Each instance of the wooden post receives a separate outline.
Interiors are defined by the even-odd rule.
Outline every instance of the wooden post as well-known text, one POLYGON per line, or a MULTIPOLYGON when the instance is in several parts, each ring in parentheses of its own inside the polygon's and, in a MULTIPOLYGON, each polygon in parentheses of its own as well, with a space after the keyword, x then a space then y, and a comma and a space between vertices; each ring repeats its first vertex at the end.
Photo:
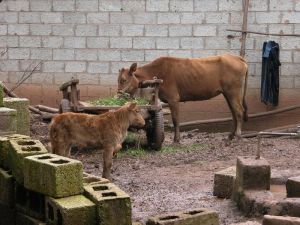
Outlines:
POLYGON ((242 34, 241 45, 240 56, 244 58, 245 54, 245 50, 246 40, 247 32, 245 32, 247 29, 248 10, 249 6, 249 0, 244 0, 243 3, 243 19, 242 30, 243 30, 242 34))

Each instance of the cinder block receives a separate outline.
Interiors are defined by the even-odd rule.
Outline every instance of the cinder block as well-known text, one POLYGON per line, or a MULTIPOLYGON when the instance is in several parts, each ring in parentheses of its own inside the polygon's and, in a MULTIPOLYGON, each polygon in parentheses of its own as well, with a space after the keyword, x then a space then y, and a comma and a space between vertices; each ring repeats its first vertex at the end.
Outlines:
POLYGON ((30 135, 30 122, 29 105, 29 100, 25 98, 13 98, 7 97, 2 101, 4 101, 3 103, 5 107, 13 109, 17 111, 17 133, 20 134, 26 135, 30 135))
POLYGON ((75 58, 74 49, 53 49, 53 60, 74 60, 75 58))
POLYGON ((15 201, 14 200, 14 184, 15 182, 10 172, 10 171, 0 168, 0 204, 7 207, 14 208, 15 201))
POLYGON ((81 62, 75 61, 77 62, 73 61, 75 62, 71 61, 73 62, 66 62, 65 71, 66 72, 85 72, 86 70, 86 62, 81 62))
POLYGON ((85 13, 73 12, 65 12, 64 15, 64 23, 77 24, 82 24, 86 23, 86 17, 85 13))
POLYGON ((131 36, 135 37, 139 36, 143 36, 144 30, 144 25, 124 25, 121 27, 122 35, 125 36, 131 36))
POLYGON ((12 209, 4 205, 3 206, 0 202, 0 225, 15 225, 15 213, 16 215, 15 209, 12 209))
POLYGON ((110 38, 110 47, 113 48, 132 48, 132 38, 123 37, 121 38, 110 38))
POLYGON ((76 55, 75 53, 76 60, 82 60, 95 61, 97 60, 97 56, 98 54, 97 49, 79 49, 75 51, 76 55))
POLYGON ((9 140, 12 139, 18 139, 22 140, 25 139, 29 139, 30 137, 28 136, 16 134, 11 134, 13 135, 0 136, 0 167, 7 169, 9 168, 8 157, 8 152, 10 148, 9 140))
POLYGON ((29 33, 29 25, 27 24, 9 24, 8 27, 8 34, 13 35, 28 35, 29 33))
POLYGON ((131 220, 131 204, 130 197, 126 193, 121 190, 115 185, 111 183, 104 184, 100 184, 94 183, 96 184, 91 184, 84 187, 85 190, 84 195, 96 204, 97 210, 97 215, 99 222, 99 224, 104 225, 131 225, 132 221, 131 220))
POLYGON ((19 213, 17 213, 16 216, 16 225, 46 225, 46 223, 33 218, 23 214, 19 213))
POLYGON ((299 198, 300 196, 300 176, 296 177, 292 177, 287 180, 286 185, 287 193, 287 197, 294 198, 292 197, 296 197, 299 198))
POLYGON ((178 49, 179 47, 179 38, 157 38, 156 42, 157 48, 158 49, 178 49))
POLYGON ((218 214, 214 211, 213 211, 206 209, 201 208, 199 209, 194 209, 189 211, 179 212, 171 214, 167 214, 149 218, 146 223, 146 225, 183 225, 187 224, 192 225, 219 225, 219 221, 218 214))
POLYGON ((21 184, 23 184, 24 178, 24 161, 25 157, 35 155, 44 154, 48 152, 47 150, 40 141, 36 140, 29 139, 27 140, 14 140, 14 139, 9 141, 10 143, 10 148, 8 152, 8 158, 9 166, 15 179, 21 184))
POLYGON ((15 206, 17 211, 23 214, 25 214, 36 219, 40 220, 44 220, 45 218, 45 196, 41 194, 27 189, 17 183, 15 185, 15 196, 15 206))
POLYGON ((77 25, 75 31, 76 36, 97 36, 97 26, 95 25, 77 25))
POLYGON ((300 217, 300 198, 285 198, 284 200, 279 202, 279 204, 282 208, 282 212, 281 215, 286 215, 294 217, 300 217))
POLYGON ((156 23, 161 24, 179 24, 180 22, 180 15, 181 14, 173 12, 175 13, 158 13, 158 19, 157 17, 158 22, 156 23))
POLYGON ((41 37, 35 36, 20 36, 19 41, 19 46, 22 47, 41 47, 41 37))
POLYGON ((277 216, 265 215, 263 219, 263 221, 262 225, 300 225, 300 218, 296 217, 281 216, 277 216))
POLYGON ((100 177, 90 174, 83 172, 83 184, 84 186, 88 185, 99 184, 103 184, 110 183, 110 181, 108 179, 100 177))
POLYGON ((236 182, 238 186, 238 191, 248 189, 269 190, 270 188, 270 181, 271 171, 269 163, 264 159, 263 158, 257 159, 253 157, 238 157, 237 161, 236 178, 236 182))
POLYGON ((65 198, 56 199, 48 197, 46 199, 46 218, 47 224, 52 225, 58 225, 56 224, 63 225, 96 225, 96 209, 95 204, 85 197, 81 195, 78 195, 65 198))
POLYGON ((36 191, 51 197, 57 198, 66 197, 79 194, 83 192, 82 176, 83 170, 83 164, 79 161, 64 157, 53 154, 42 154, 44 155, 31 156, 27 157, 24 162, 24 183, 25 187, 31 190, 36 191))
POLYGON ((235 183, 236 175, 236 168, 237 167, 233 166, 218 172, 214 174, 214 180, 213 195, 218 197, 221 198, 231 198, 233 193, 233 188, 235 183))
POLYGON ((17 132, 17 114, 16 110, 3 107, 0 107, 0 135, 2 135, 13 134, 17 132))

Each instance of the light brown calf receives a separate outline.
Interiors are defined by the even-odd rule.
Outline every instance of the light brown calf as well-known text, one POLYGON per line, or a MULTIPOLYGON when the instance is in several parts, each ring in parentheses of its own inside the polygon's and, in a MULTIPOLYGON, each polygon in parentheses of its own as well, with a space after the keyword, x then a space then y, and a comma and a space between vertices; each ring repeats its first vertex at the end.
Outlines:
POLYGON ((111 179, 110 175, 112 163, 112 158, 115 153, 121 149, 121 145, 127 135, 127 131, 130 126, 138 127, 140 128, 144 126, 145 122, 136 103, 128 103, 114 112, 109 112, 99 115, 93 115, 78 113, 72 113, 70 112, 61 114, 54 117, 50 125, 50 139, 53 153, 58 155, 69 156, 71 146, 75 145, 80 148, 88 146, 95 146, 104 149, 103 156, 103 178, 111 179))

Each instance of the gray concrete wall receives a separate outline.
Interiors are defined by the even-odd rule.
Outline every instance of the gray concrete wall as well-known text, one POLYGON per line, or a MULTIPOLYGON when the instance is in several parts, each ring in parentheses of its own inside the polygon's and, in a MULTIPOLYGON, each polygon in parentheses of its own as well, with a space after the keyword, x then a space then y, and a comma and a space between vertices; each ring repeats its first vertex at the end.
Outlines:
MULTIPOLYGON (((115 89, 118 70, 122 67, 129 67, 133 61, 140 65, 144 64, 160 56, 201 57, 225 53, 239 54, 240 44, 240 33, 227 32, 227 28, 241 29, 242 19, 242 0, 65 0, 4 0, 0 5, 0 50, 1 54, 0 69, 0 79, 12 86, 21 78, 25 70, 34 67, 40 60, 44 61, 35 74, 17 91, 25 97, 29 97, 34 102, 47 102, 47 96, 53 104, 57 99, 57 86, 73 77, 79 78, 82 85, 82 96, 87 98, 95 96, 113 94, 115 89), (233 35, 235 38, 228 38, 227 35, 233 35)), ((281 59, 282 63, 280 80, 281 96, 285 93, 299 93, 300 83, 299 75, 300 67, 300 37, 269 37, 250 34, 247 39, 246 48, 246 58, 250 65, 249 92, 254 98, 254 102, 259 102, 258 91, 260 84, 261 62, 261 50, 263 41, 271 39, 279 42, 281 49, 281 59)), ((250 0, 248 30, 276 33, 300 33, 300 0, 250 0)))

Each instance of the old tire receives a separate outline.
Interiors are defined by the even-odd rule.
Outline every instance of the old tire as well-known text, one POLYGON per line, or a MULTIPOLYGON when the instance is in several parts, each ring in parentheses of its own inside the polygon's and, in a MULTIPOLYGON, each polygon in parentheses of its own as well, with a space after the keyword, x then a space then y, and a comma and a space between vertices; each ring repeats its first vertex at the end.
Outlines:
POLYGON ((148 146, 157 151, 161 149, 164 139, 164 122, 163 113, 160 109, 160 111, 155 111, 153 117, 152 115, 152 119, 148 121, 147 127, 146 130, 148 146))
POLYGON ((59 113, 63 113, 72 111, 71 110, 70 103, 70 101, 66 99, 62 99, 59 107, 59 113))

